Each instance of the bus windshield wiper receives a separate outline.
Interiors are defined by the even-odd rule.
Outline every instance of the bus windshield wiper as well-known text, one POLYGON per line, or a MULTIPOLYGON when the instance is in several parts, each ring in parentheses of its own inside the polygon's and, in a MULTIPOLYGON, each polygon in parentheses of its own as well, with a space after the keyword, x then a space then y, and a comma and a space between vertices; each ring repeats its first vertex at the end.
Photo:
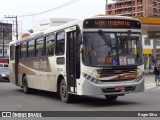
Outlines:
POLYGON ((111 47, 111 40, 109 36, 106 36, 102 30, 99 30, 98 32, 100 36, 101 36, 105 43, 105 45, 108 45, 106 46, 111 47))
POLYGON ((103 46, 107 45, 108 46, 106 43, 95 47, 90 47, 93 49, 91 50, 96 49, 103 46))

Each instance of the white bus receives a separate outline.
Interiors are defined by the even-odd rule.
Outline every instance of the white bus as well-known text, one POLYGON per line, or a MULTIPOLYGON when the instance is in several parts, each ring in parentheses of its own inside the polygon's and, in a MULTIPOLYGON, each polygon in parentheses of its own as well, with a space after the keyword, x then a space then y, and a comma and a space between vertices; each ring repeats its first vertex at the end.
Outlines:
POLYGON ((10 81, 14 84, 23 88, 24 93, 29 93, 31 89, 36 89, 50 91, 59 93, 60 97, 63 102, 70 102, 72 94, 77 95, 103 95, 109 100, 115 100, 119 96, 124 95, 129 93, 142 92, 144 91, 144 78, 143 74, 144 68, 142 53, 142 48, 141 25, 140 21, 136 19, 128 17, 116 16, 102 16, 100 17, 87 18, 83 20, 78 20, 56 27, 50 28, 47 30, 38 33, 34 33, 28 37, 10 43, 10 81))

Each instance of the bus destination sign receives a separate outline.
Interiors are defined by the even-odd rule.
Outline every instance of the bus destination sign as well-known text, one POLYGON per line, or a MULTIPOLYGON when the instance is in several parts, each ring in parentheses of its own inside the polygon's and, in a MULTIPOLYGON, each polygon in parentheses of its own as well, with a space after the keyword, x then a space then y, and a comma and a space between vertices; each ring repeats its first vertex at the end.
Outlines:
POLYGON ((138 21, 134 20, 130 20, 116 19, 87 19, 89 20, 85 20, 83 24, 84 29, 85 28, 89 28, 87 29, 92 28, 117 28, 115 29, 120 28, 125 28, 136 29, 140 29, 141 27, 141 23, 138 21))

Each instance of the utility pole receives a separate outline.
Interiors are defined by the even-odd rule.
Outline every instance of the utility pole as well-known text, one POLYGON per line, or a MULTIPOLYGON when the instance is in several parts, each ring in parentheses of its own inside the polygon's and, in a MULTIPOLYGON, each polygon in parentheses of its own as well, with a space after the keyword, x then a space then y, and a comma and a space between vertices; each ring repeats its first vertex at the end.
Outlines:
POLYGON ((3 45, 3 59, 4 57, 4 28, 3 27, 2 32, 3 36, 2 34, 3 45))
POLYGON ((146 8, 145 6, 146 16, 144 17, 148 17, 148 0, 146 0, 146 8))
POLYGON ((4 41, 4 36, 5 32, 4 34, 5 31, 8 32, 4 27, 3 24, 0 29, 0 31, 2 38, 3 44, 2 42, 3 46, 3 54, 2 54, 4 59, 5 55, 4 54, 5 48, 4 50, 5 46, 4 41))
POLYGON ((3 44, 3 59, 4 57, 4 28, 2 26, 1 33, 3 44))
POLYGON ((18 23, 17 16, 3 16, 6 18, 10 18, 10 19, 14 18, 16 23, 16 40, 18 40, 18 23))
POLYGON ((133 0, 131 0, 131 16, 133 16, 133 0))

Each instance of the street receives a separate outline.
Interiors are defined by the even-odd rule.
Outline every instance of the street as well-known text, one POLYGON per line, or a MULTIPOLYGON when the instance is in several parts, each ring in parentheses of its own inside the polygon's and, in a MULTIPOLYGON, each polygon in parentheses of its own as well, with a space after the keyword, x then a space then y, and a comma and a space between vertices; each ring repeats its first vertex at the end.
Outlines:
POLYGON ((55 93, 48 92, 35 90, 30 94, 24 94, 21 88, 7 82, 0 82, 0 110, 3 111, 160 111, 160 86, 155 86, 154 79, 154 75, 147 74, 146 76, 145 74, 145 92, 129 94, 124 96, 120 96, 116 101, 112 102, 108 102, 105 98, 104 96, 98 96, 94 97, 90 96, 75 96, 74 99, 73 103, 65 104, 67 103, 62 103, 55 93))
POLYGON ((69 110, 86 111, 94 111, 99 110, 97 111, 116 110, 120 111, 123 110, 129 111, 132 110, 149 110, 153 111, 156 110, 160 110, 160 106, 159 102, 160 98, 160 87, 155 86, 155 83, 150 84, 152 83, 150 81, 146 81, 147 84, 148 82, 147 89, 146 88, 145 92, 129 94, 124 96, 120 96, 115 102, 107 102, 104 96, 98 96, 94 97, 90 96, 89 97, 75 96, 74 99, 73 103, 65 104, 67 103, 62 103, 58 97, 57 94, 49 92, 35 90, 30 94, 24 94, 21 88, 14 85, 10 83, 5 82, 1 82, 0 85, 0 110, 3 111, 11 110, 20 111, 27 111, 31 110, 36 111, 40 110, 45 111, 65 111, 69 110), (148 86, 149 85, 151 85, 151 87, 148 86))

